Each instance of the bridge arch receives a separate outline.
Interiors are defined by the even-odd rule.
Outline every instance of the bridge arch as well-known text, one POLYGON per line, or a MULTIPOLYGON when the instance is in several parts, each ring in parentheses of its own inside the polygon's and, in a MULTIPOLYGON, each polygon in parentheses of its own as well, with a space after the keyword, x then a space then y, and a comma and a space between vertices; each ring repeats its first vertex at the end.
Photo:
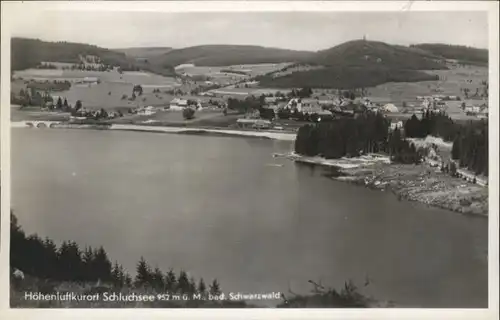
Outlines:
POLYGON ((37 128, 47 128, 47 124, 43 122, 41 122, 37 124, 37 128))
POLYGON ((31 128, 35 127, 33 126, 35 125, 31 122, 26 122, 26 125, 31 128))

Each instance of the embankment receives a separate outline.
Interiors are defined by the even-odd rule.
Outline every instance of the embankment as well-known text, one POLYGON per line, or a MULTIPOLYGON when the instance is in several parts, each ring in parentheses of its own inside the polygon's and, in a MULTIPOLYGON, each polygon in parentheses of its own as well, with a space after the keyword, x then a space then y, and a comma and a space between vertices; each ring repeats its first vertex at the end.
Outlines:
MULTIPOLYGON (((170 133, 181 134, 215 135, 220 136, 237 136, 244 137, 261 138, 286 141, 294 141, 296 137, 296 133, 292 133, 269 131, 263 131, 223 129, 199 128, 174 127, 158 126, 137 125, 115 124, 76 124, 59 122, 49 123, 51 124, 47 128, 55 129, 59 128, 68 129, 89 129, 112 130, 143 132, 170 133)), ((11 122, 11 127, 20 128, 27 128, 40 129, 38 128, 33 128, 33 125, 29 125, 30 121, 23 121, 21 122, 11 122)))

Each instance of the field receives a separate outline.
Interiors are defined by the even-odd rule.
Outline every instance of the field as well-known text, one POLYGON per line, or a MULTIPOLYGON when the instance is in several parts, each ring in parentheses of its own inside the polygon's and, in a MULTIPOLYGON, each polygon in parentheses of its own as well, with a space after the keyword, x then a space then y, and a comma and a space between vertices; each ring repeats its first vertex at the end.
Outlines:
POLYGON ((401 106, 403 101, 410 103, 416 103, 416 96, 423 96, 436 94, 451 95, 459 96, 463 99, 463 95, 460 90, 462 88, 469 88, 473 94, 476 88, 481 88, 481 81, 488 81, 488 69, 483 67, 468 66, 464 68, 457 68, 449 70, 443 70, 429 71, 429 73, 439 75, 440 80, 436 81, 429 81, 406 83, 387 83, 368 89, 370 97, 385 98, 387 102, 394 103, 397 107, 401 106), (468 83, 467 80, 472 80, 472 83, 468 83))
MULTIPOLYGON (((97 84, 73 84, 69 91, 54 93, 55 97, 60 96, 67 99, 69 104, 74 105, 78 99, 82 102, 83 106, 90 109, 101 108, 109 109, 114 108, 132 108, 145 105, 166 106, 174 97, 164 91, 179 89, 185 93, 181 98, 208 101, 210 97, 202 97, 189 94, 193 89, 197 89, 200 85, 199 81, 183 83, 176 79, 145 72, 125 72, 121 74, 116 71, 105 72, 72 70, 27 69, 22 71, 16 71, 12 83, 12 91, 16 93, 25 88, 28 81, 66 81, 74 82, 82 80, 86 77, 97 77, 101 82, 97 84), (143 95, 132 101, 128 100, 132 93, 133 86, 139 84, 143 87, 143 95), (153 89, 159 89, 161 93, 153 93, 153 89), (126 99, 121 98, 126 95, 126 99)), ((208 67, 187 66, 178 70, 192 76, 201 76, 208 77, 213 81, 225 85, 240 81, 257 75, 283 68, 286 64, 258 64, 254 65, 248 65, 208 67), (235 73, 219 72, 222 70, 234 70, 248 73, 248 76, 235 73)), ((263 93, 275 92, 279 90, 254 88, 229 88, 220 90, 224 91, 219 96, 243 97, 250 93, 259 95, 263 93)), ((66 65, 63 63, 52 62, 50 63, 59 66, 66 65)))
POLYGON ((176 71, 192 76, 202 76, 209 77, 215 81, 224 84, 236 81, 238 81, 279 70, 290 64, 286 63, 280 63, 278 64, 248 64, 244 65, 222 66, 206 67, 208 66, 188 66, 176 69, 176 71), (234 72, 229 72, 230 70, 234 70, 234 72))
POLYGON ((90 71, 68 70, 55 70, 29 69, 13 73, 15 81, 12 81, 12 91, 18 93, 21 89, 25 89, 26 85, 29 80, 43 81, 62 81, 66 80, 72 82, 84 79, 86 77, 97 77, 101 83, 85 84, 73 84, 68 91, 54 93, 52 96, 66 98, 69 104, 74 105, 77 100, 81 100, 84 107, 89 108, 101 108, 134 107, 145 105, 166 105, 173 97, 164 93, 165 90, 170 90, 182 86, 176 79, 143 72, 124 72, 121 74, 115 71, 107 72, 90 71), (134 101, 130 101, 126 99, 122 100, 123 95, 131 96, 133 87, 137 84, 142 85, 144 91, 143 96, 139 97, 134 101), (153 89, 159 89, 163 93, 157 95, 153 94, 153 89))

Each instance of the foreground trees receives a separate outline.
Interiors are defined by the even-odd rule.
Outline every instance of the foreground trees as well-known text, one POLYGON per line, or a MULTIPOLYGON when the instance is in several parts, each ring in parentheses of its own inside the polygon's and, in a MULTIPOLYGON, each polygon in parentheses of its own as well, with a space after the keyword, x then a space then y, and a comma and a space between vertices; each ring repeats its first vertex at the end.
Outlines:
MULTIPOLYGON (((11 212, 11 235, 10 266, 20 270, 29 275, 42 279, 75 282, 99 282, 111 284, 116 288, 133 286, 139 288, 147 286, 165 292, 192 295, 198 293, 205 293, 207 289, 204 280, 200 279, 197 286, 194 278, 189 278, 186 272, 181 270, 178 277, 172 270, 164 273, 157 267, 152 269, 142 256, 137 265, 135 280, 124 270, 123 266, 117 263, 112 263, 103 247, 95 248, 87 247, 83 250, 73 241, 64 241, 58 248, 53 241, 47 238, 43 241, 37 234, 27 236, 18 223, 17 217, 11 212)), ((214 279, 210 288, 212 292, 220 292, 220 284, 214 279)))

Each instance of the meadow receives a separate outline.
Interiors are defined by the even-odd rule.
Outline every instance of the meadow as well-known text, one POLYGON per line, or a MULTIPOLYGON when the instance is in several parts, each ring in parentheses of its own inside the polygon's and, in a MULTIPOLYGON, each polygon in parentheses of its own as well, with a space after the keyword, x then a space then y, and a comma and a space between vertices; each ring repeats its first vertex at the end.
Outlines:
POLYGON ((390 102, 400 107, 403 102, 410 103, 417 103, 416 96, 427 96, 435 94, 450 95, 458 96, 464 98, 460 88, 466 88, 470 89, 471 93, 475 93, 476 88, 482 88, 481 81, 488 81, 488 71, 487 67, 468 66, 467 67, 456 68, 448 70, 441 70, 429 71, 429 73, 439 75, 440 80, 432 81, 392 83, 387 83, 368 89, 369 96, 377 99, 388 103, 390 102))

